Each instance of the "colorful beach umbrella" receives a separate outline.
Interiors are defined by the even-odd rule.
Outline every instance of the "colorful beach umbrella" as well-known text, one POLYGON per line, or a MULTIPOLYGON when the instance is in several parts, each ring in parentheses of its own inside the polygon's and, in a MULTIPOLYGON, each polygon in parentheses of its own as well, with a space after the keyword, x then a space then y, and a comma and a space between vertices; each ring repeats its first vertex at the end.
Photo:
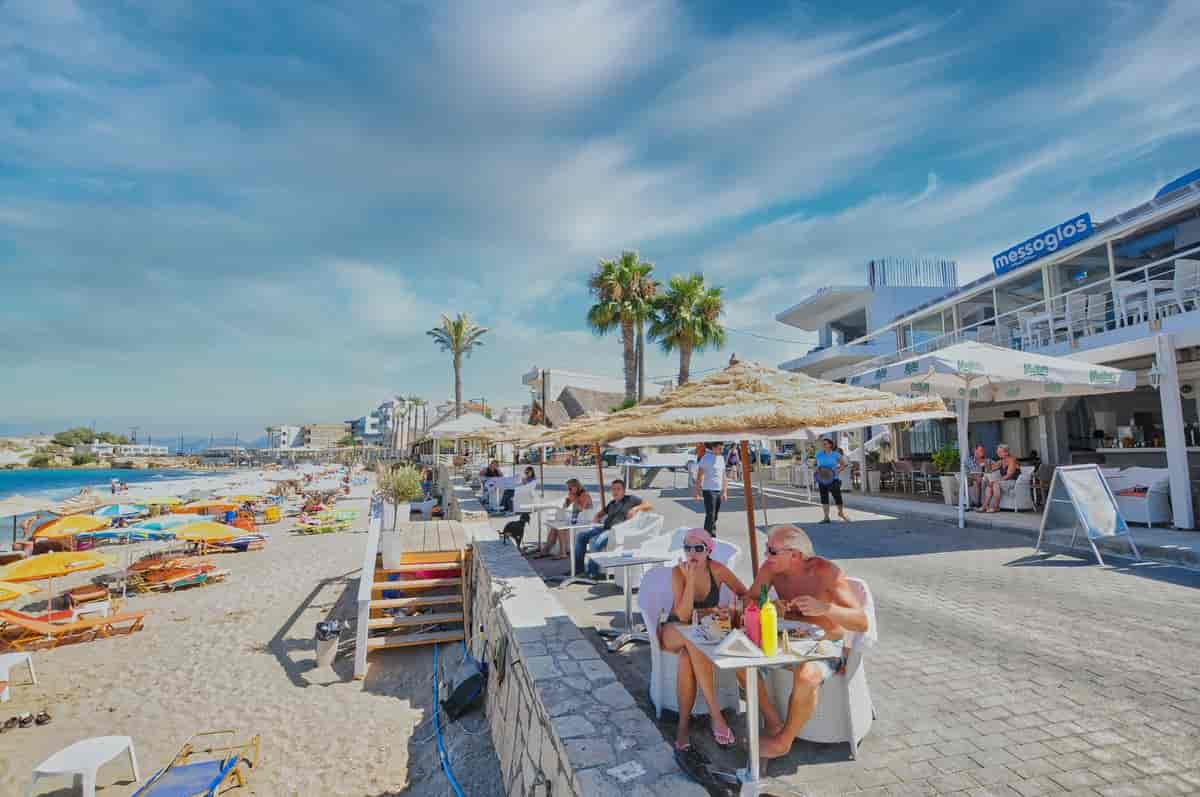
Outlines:
POLYGON ((0 582, 12 582, 16 583, 43 580, 47 580, 48 605, 52 604, 54 595, 53 588, 53 579, 77 572, 95 569, 113 564, 116 560, 91 551, 75 552, 69 550, 38 555, 0 567, 0 582))
POLYGON ((112 558, 90 551, 73 552, 64 551, 41 554, 0 567, 0 581, 15 582, 25 582, 59 577, 76 572, 99 568, 113 563, 112 558))
POLYGON ((121 504, 111 504, 95 511, 93 514, 98 517, 112 518, 123 517, 129 517, 143 514, 147 511, 145 505, 139 504, 121 504))
POLYGON ((196 515, 188 514, 171 514, 148 520, 143 521, 130 528, 145 529, 151 531, 162 532, 203 521, 196 515))
POLYGON ((39 588, 31 584, 6 582, 0 582, 0 603, 8 602, 17 598, 37 591, 39 588))
POLYGON ((180 511, 189 512, 205 511, 210 510, 226 511, 238 508, 239 504, 229 499, 211 499, 192 502, 180 507, 180 511))
POLYGON ((215 543, 229 541, 242 534, 243 530, 235 527, 208 521, 202 521, 178 528, 175 535, 177 540, 205 543, 215 543))
POLYGON ((230 496, 225 500, 239 504, 247 502, 256 502, 262 500, 264 496, 245 494, 230 496))
POLYGON ((109 519, 79 514, 57 518, 46 523, 36 529, 31 536, 35 539, 71 537, 77 534, 107 528, 110 523, 109 519))
POLYGON ((181 498, 169 496, 156 497, 138 498, 136 503, 146 506, 175 506, 183 503, 181 498))

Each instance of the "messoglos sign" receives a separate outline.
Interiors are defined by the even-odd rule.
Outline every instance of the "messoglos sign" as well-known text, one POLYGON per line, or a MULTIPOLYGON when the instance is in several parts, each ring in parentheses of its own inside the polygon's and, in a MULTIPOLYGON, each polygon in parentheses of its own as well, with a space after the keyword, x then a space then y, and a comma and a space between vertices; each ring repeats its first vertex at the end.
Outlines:
POLYGON ((994 274, 1000 275, 1026 264, 1040 259, 1090 236, 1094 232, 1090 214, 1085 212, 1079 215, 1009 248, 993 257, 994 274))

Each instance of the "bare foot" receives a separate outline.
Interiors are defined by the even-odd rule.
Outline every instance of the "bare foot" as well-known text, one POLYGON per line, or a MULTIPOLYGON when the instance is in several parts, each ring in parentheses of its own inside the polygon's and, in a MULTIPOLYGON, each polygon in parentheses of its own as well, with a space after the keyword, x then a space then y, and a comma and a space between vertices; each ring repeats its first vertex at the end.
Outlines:
POLYGON ((765 736, 760 740, 760 744, 759 751, 760 757, 771 759, 785 756, 790 750, 792 740, 777 734, 765 736))

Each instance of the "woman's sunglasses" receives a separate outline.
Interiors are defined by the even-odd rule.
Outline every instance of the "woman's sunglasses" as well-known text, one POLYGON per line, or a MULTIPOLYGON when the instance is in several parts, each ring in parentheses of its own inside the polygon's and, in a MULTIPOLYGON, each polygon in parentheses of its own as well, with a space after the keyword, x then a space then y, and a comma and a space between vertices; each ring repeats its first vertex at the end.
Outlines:
POLYGON ((686 552, 691 553, 704 553, 708 550, 706 545, 702 544, 688 545, 690 544, 684 544, 682 549, 686 552))

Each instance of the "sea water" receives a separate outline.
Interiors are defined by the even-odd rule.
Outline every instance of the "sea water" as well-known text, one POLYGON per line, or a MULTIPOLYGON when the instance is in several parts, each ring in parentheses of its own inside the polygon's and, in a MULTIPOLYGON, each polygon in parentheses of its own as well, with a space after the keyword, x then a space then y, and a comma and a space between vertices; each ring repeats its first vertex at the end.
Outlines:
POLYGON ((90 487, 95 492, 107 495, 112 478, 131 484, 192 477, 200 474, 186 469, 125 469, 76 468, 72 469, 44 469, 0 470, 0 499, 18 494, 33 498, 66 499, 76 494, 84 487, 90 487))

